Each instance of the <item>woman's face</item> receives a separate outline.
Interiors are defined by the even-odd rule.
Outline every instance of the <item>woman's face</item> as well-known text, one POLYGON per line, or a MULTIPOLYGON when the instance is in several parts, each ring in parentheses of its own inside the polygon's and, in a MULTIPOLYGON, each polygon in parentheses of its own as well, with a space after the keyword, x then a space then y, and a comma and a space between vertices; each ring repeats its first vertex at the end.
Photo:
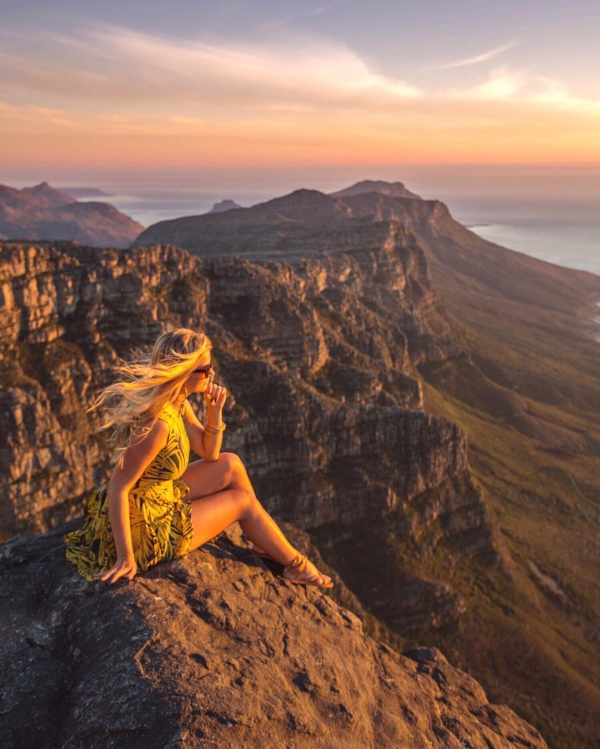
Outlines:
POLYGON ((210 366, 211 360, 211 353, 209 349, 201 355, 196 365, 196 369, 204 370, 206 371, 193 372, 186 381, 183 387, 186 388, 188 393, 203 393, 212 389, 212 384, 214 373, 212 368, 205 370, 210 366))

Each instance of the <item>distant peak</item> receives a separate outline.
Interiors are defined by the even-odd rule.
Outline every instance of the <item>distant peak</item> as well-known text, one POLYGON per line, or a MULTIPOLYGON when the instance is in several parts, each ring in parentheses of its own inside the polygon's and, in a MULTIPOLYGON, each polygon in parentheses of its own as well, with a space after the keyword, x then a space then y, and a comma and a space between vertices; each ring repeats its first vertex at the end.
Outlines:
POLYGON ((243 207, 234 201, 230 199, 226 199, 214 204, 212 209, 207 213, 217 213, 226 211, 234 209, 239 209, 243 207))
POLYGON ((330 194, 333 197, 346 197, 374 192, 393 197, 417 199, 421 200, 420 196, 410 191, 400 181, 392 182, 369 180, 363 180, 347 188, 330 194))
POLYGON ((48 207, 52 206, 57 207, 76 202, 71 196, 52 187, 46 180, 32 187, 22 189, 22 193, 29 196, 38 202, 39 205, 48 207))
POLYGON ((30 192, 30 193, 41 192, 55 191, 47 181, 44 181, 34 186, 29 188, 23 188, 26 190, 30 192))
POLYGON ((336 200, 324 193, 314 189, 300 188, 286 195, 274 199, 268 202, 272 204, 278 203, 281 204, 295 204, 299 205, 312 204, 332 204, 336 200))

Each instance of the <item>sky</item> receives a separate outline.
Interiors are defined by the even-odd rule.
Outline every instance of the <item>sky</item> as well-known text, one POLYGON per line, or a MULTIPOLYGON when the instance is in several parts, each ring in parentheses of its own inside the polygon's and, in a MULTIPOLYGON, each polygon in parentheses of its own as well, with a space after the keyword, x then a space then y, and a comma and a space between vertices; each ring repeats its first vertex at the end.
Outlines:
POLYGON ((283 0, 101 0, 21 0, 17 3, 0 0, 0 164, 4 169, 63 168, 184 168, 322 167, 405 164, 600 164, 600 2, 508 0, 502 2, 431 0, 408 3, 384 0, 287 1, 283 0))

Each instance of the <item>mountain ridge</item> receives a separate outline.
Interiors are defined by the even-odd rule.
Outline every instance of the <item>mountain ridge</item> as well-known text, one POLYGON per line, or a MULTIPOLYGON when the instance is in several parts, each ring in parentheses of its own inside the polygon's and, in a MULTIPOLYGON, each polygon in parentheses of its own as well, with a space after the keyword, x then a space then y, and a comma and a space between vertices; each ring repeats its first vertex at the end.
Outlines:
POLYGON ((0 236, 7 240, 29 239, 70 240, 97 245, 124 247, 128 246, 144 227, 119 211, 109 203, 93 201, 80 202, 66 193, 53 188, 45 181, 38 185, 20 190, 0 184, 0 236))
POLYGON ((403 183, 397 181, 393 183, 380 180, 364 180, 356 183, 347 188, 328 194, 337 197, 346 197, 373 192, 398 197, 417 199, 422 200, 420 196, 408 190, 403 183))

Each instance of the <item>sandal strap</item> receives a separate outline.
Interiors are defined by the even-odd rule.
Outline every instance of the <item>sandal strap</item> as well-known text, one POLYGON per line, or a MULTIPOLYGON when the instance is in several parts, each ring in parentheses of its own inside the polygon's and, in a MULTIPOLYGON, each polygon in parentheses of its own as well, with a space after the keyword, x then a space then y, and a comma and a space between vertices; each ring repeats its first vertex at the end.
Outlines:
POLYGON ((306 566, 308 561, 306 556, 299 552, 292 562, 285 567, 284 571, 292 570, 298 568, 298 572, 302 572, 306 566))
POLYGON ((312 574, 307 577, 300 577, 306 570, 308 563, 308 558, 300 552, 291 563, 284 568, 284 572, 293 570, 297 570, 297 575, 295 575, 293 579, 309 583, 317 582, 322 583, 325 579, 322 573, 317 570, 316 574, 312 574))

